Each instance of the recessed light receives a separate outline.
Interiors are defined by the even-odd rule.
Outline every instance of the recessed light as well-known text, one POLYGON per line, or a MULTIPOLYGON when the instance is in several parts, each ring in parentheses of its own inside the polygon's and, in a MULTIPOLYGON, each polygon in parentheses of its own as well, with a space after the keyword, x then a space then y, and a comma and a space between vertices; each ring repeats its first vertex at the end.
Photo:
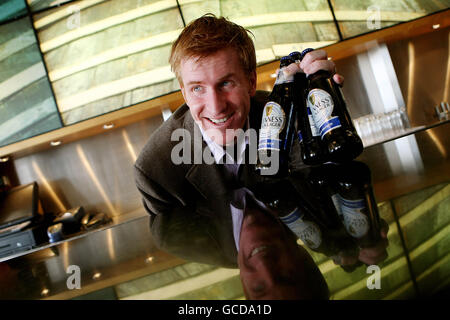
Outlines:
POLYGON ((94 280, 96 280, 100 278, 101 277, 101 273, 98 272, 96 273, 92 276, 93 281, 94 280))
POLYGON ((275 78, 278 76, 276 75, 278 74, 274 73, 270 75, 271 78, 275 78))
POLYGON ((104 124, 103 127, 105 130, 111 129, 115 126, 114 125, 113 123, 108 123, 110 124, 104 124))
POLYGON ((434 29, 438 29, 440 26, 440 24, 435 24, 431 27, 434 29))
POLYGON ((44 296, 48 295, 49 291, 47 288, 45 288, 41 291, 41 295, 44 296))
POLYGON ((0 162, 5 162, 9 161, 9 157, 8 156, 0 158, 0 162))
POLYGON ((58 146, 62 143, 61 142, 60 140, 56 141, 51 141, 50 144, 52 146, 58 146))
POLYGON ((150 263, 152 263, 154 261, 154 257, 152 256, 150 256, 146 258, 145 261, 147 264, 150 263))

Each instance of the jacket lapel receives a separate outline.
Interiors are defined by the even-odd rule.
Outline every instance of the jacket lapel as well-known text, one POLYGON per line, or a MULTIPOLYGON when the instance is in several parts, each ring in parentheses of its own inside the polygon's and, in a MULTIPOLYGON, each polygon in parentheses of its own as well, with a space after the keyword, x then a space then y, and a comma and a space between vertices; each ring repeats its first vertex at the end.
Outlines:
POLYGON ((184 123, 184 128, 187 135, 185 139, 190 139, 191 159, 194 162, 186 174, 186 178, 202 196, 206 199, 214 198, 226 194, 227 192, 226 184, 224 180, 223 172, 220 167, 220 165, 214 164, 206 164, 203 159, 203 152, 211 152, 205 141, 203 139, 200 130, 194 121, 189 110, 187 115, 186 115, 184 123), (201 162, 196 164, 195 162, 201 162))

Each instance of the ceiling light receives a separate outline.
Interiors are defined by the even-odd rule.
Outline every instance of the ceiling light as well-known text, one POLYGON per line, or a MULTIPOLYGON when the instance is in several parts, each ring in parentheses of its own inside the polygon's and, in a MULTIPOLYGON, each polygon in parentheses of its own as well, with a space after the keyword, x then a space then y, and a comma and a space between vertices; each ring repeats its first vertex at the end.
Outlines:
POLYGON ((56 141, 51 141, 50 144, 52 146, 58 146, 62 143, 61 142, 60 140, 56 141))
POLYGON ((435 24, 431 27, 434 29, 438 29, 440 26, 440 24, 435 24))
POLYGON ((98 272, 96 273, 92 276, 93 281, 94 280, 96 280, 100 278, 101 277, 101 273, 98 272))
POLYGON ((44 296, 48 295, 49 291, 47 288, 45 288, 41 291, 41 295, 44 296))
POLYGON ((111 129, 115 126, 114 125, 113 123, 108 123, 110 124, 104 124, 103 127, 105 130, 111 129))
POLYGON ((147 264, 150 263, 152 263, 154 261, 154 257, 152 256, 150 256, 146 258, 145 261, 147 264))
POLYGON ((9 157, 8 156, 0 158, 0 162, 5 162, 9 161, 9 157))

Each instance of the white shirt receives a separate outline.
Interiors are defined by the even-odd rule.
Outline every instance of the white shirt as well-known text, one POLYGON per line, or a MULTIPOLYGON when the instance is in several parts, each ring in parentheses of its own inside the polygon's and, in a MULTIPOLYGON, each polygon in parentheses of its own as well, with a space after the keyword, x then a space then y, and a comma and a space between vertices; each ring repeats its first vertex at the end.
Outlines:
MULTIPOLYGON (((228 172, 237 178, 239 167, 242 163, 244 159, 245 150, 248 143, 248 136, 245 136, 244 142, 238 140, 237 154, 237 164, 231 155, 221 146, 216 143, 205 133, 200 125, 198 125, 203 137, 214 157, 216 164, 223 164, 228 172), (226 161, 222 163, 225 155, 226 161)), ((246 188, 235 189, 233 193, 233 199, 230 204, 230 208, 233 225, 233 234, 237 251, 239 251, 239 245, 240 233, 242 225, 243 215, 246 205, 246 194, 250 195, 263 209, 267 207, 260 201, 256 200, 252 192, 246 188)), ((247 117, 247 129, 249 126, 249 121, 247 117)))

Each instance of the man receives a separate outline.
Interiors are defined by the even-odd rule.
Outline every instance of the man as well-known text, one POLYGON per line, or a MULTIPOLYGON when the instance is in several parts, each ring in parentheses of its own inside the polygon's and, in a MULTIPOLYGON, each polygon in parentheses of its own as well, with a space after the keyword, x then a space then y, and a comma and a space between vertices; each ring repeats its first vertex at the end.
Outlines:
POLYGON ((261 206, 257 204, 249 198, 246 207, 246 211, 243 218, 239 244, 238 262, 243 290, 247 299, 262 299, 266 300, 281 299, 329 299, 328 287, 320 271, 311 257, 304 248, 298 245, 294 236, 271 210, 261 210, 261 206))
MULTIPOLYGON (((256 92, 256 61, 254 45, 245 29, 224 19, 206 15, 189 24, 182 32, 172 47, 170 62, 179 82, 186 103, 176 110, 173 115, 154 132, 135 163, 136 184, 144 199, 144 205, 150 216, 150 225, 155 242, 162 249, 184 259, 234 268, 238 266, 238 251, 242 236, 246 231, 245 225, 241 228, 246 216, 245 198, 254 198, 251 192, 238 183, 237 174, 246 145, 234 143, 237 130, 259 128, 262 111, 268 92, 256 92), (199 145, 201 156, 213 158, 213 164, 199 163, 190 157, 198 153, 199 145), (223 147, 227 145, 236 145, 237 157, 228 154, 223 147), (172 133, 181 129, 181 151, 179 140, 173 141, 172 133), (179 162, 173 158, 175 148, 179 157, 192 160, 179 162), (225 158, 233 161, 223 164, 225 158)), ((313 73, 320 69, 328 70, 334 73, 334 62, 327 60, 326 51, 318 50, 306 55, 300 67, 307 73, 313 73)), ((344 80, 336 74, 333 79, 340 84, 344 80)))

